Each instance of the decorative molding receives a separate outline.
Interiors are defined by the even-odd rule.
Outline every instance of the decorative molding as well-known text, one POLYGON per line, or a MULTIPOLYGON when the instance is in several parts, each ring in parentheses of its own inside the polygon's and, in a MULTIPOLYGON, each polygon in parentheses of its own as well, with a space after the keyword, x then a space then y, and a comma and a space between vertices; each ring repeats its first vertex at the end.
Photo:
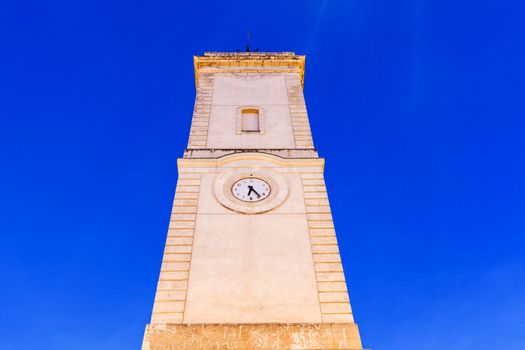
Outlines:
POLYGON ((299 159, 313 159, 318 158, 318 153, 316 149, 300 149, 297 148, 293 149, 186 149, 184 152, 183 158, 194 159, 217 159, 229 155, 243 153, 258 153, 274 155, 284 159, 294 158, 299 159))
POLYGON ((277 53, 268 52, 260 53, 225 53, 205 53, 204 56, 194 56, 194 64, 196 87, 200 84, 199 79, 200 73, 235 72, 281 72, 299 73, 301 83, 304 87, 305 55, 297 55, 293 52, 277 53))
MULTIPOLYGON (((189 158, 179 158, 177 161, 179 169, 186 168, 198 168, 202 167, 206 168, 213 167, 225 166, 231 163, 247 160, 260 161, 264 161, 278 166, 287 167, 320 167, 321 172, 324 168, 325 159, 321 158, 288 159, 269 154, 257 152, 245 152, 239 153, 232 154, 215 159, 189 158)), ((253 166, 264 166, 259 164, 253 166)))

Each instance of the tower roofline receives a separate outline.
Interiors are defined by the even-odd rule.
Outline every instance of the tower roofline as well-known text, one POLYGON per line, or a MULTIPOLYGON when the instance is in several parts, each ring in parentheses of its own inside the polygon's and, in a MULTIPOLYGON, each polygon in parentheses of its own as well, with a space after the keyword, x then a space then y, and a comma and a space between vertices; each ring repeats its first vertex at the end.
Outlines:
POLYGON ((196 86, 198 88, 200 73, 218 73, 222 72, 235 73, 264 73, 281 72, 299 73, 302 84, 304 88, 304 83, 305 55, 297 55, 293 52, 206 52, 201 56, 194 56, 194 63, 196 86))

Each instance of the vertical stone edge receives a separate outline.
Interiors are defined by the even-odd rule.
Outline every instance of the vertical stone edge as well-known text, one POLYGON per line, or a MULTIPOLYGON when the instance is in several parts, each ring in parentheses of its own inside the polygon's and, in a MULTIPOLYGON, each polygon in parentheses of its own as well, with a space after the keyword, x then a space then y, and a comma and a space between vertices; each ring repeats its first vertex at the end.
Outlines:
POLYGON ((301 173, 301 177, 309 232, 312 250, 322 321, 324 323, 354 323, 351 307, 339 250, 325 184, 323 171, 320 167, 318 172, 301 173))
POLYGON ((214 81, 212 73, 201 73, 199 76, 199 83, 196 92, 196 96, 192 120, 188 142, 188 149, 201 149, 206 148, 207 142, 210 118, 213 94, 213 87, 214 81))
POLYGON ((163 257, 159 279, 152 312, 151 324, 182 324, 186 304, 188 283, 198 203, 201 179, 201 174, 193 172, 189 169, 179 169, 179 174, 163 257))
POLYGON ((286 73, 285 77, 290 113, 291 118, 295 144, 296 148, 305 149, 313 149, 314 145, 305 103, 303 88, 300 79, 299 73, 286 73))

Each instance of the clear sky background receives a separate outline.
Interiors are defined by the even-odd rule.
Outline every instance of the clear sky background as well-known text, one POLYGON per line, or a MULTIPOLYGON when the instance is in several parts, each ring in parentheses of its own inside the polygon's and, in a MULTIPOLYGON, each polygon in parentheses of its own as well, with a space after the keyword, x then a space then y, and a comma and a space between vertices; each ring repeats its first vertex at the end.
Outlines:
POLYGON ((326 158, 326 179, 354 312, 365 345, 375 350, 525 350, 525 4, 520 0, 419 0, 220 1, 53 1, 4 1, 0 6, 0 331, 1 349, 103 350, 138 349, 151 312, 177 176, 176 163, 187 143, 195 94, 192 55, 210 51, 234 51, 245 47, 245 31, 251 31, 253 47, 265 51, 293 51, 307 55, 305 94, 315 142, 321 156, 326 158))

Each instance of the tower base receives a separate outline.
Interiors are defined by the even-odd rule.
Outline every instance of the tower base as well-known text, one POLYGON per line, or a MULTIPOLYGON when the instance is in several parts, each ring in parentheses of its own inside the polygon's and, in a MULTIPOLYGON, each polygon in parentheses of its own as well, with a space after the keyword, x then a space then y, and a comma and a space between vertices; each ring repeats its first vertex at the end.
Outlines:
POLYGON ((325 324, 189 324, 149 324, 146 328, 142 350, 161 350, 212 349, 234 349, 238 350, 273 349, 277 350, 288 349, 333 349, 362 350, 358 329, 356 323, 336 324, 323 323, 325 324))

